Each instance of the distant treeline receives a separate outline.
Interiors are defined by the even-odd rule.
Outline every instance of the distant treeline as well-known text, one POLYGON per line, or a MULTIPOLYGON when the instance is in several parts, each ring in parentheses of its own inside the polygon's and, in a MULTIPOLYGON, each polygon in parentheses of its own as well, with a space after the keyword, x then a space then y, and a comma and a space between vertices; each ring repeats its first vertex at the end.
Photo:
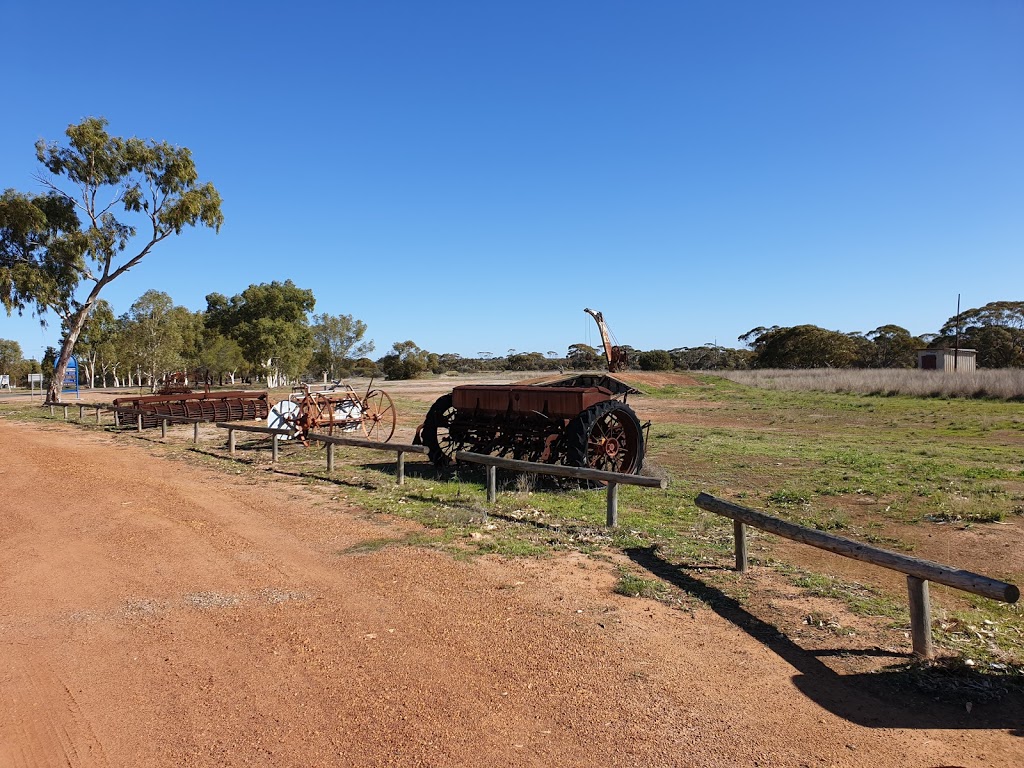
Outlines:
MULTIPOLYGON (((593 370, 605 366, 605 351, 580 342, 569 346, 565 354, 509 350, 505 355, 481 354, 478 358, 427 351, 411 340, 397 341, 387 353, 373 359, 374 343, 364 341, 367 324, 349 315, 314 314, 314 293, 289 281, 255 285, 230 298, 215 292, 207 296, 207 309, 194 312, 179 306, 164 292, 149 290, 119 317, 105 301, 97 302, 75 346, 83 386, 158 385, 170 372, 187 371, 191 379, 219 383, 262 380, 272 387, 304 380, 318 381, 373 376, 400 380, 428 374, 467 373, 492 371, 593 370)), ((949 320, 935 333, 916 337, 900 326, 885 325, 866 333, 828 330, 812 325, 757 327, 740 336, 741 348, 712 345, 647 351, 621 345, 634 369, 650 371, 689 370, 828 369, 911 369, 917 365, 917 349, 931 348, 975 349, 978 368, 1024 368, 1024 302, 1001 301, 965 311, 949 320)), ((56 350, 48 350, 42 361, 25 360, 17 343, 0 339, 0 374, 9 374, 13 383, 24 385, 28 373, 52 371, 56 350)))

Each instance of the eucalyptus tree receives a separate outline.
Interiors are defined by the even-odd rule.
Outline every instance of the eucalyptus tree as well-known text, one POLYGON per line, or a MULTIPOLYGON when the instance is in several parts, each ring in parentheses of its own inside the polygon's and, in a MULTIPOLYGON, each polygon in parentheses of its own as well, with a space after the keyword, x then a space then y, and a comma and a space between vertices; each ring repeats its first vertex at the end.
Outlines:
POLYGON ((11 375, 13 384, 17 377, 16 369, 20 367, 23 361, 23 354, 20 344, 16 341, 4 339, 0 339, 0 374, 11 375))
POLYGON ((949 319, 941 328, 937 337, 931 341, 931 346, 953 346, 958 344, 960 348, 972 348, 977 350, 977 362, 979 366, 989 368, 1024 367, 1024 301, 995 301, 978 308, 968 309, 949 319))
POLYGON ((600 359, 596 349, 589 345, 581 343, 569 345, 566 357, 570 367, 574 369, 581 370, 594 369, 599 365, 600 359))
POLYGON ((859 345, 852 336, 812 325, 801 325, 792 327, 755 328, 738 338, 752 347, 753 351, 752 367, 797 369, 810 368, 840 368, 851 367, 858 359, 859 345))
POLYGON ((395 342, 390 353, 384 356, 377 361, 378 366, 387 378, 391 380, 415 378, 429 369, 429 352, 420 348, 411 340, 400 342, 395 342))
POLYGON ((104 287, 140 263, 160 242, 190 226, 206 226, 218 231, 223 222, 220 195, 210 182, 200 183, 190 150, 164 142, 110 136, 105 119, 89 117, 66 128, 67 147, 41 140, 36 143, 36 158, 48 174, 35 177, 45 191, 38 195, 6 190, 0 198, 0 299, 8 314, 28 309, 42 318, 50 310, 62 320, 66 330, 48 393, 48 401, 58 402, 66 366, 88 318, 104 287), (84 298, 78 298, 81 283, 88 285, 84 298))
POLYGON ((268 284, 251 285, 241 293, 229 298, 217 293, 207 295, 206 326, 236 341, 241 349, 246 360, 257 371, 262 371, 267 377, 269 386, 276 386, 279 374, 295 378, 305 371, 312 356, 313 337, 309 327, 308 316, 316 304, 312 290, 298 288, 290 279, 282 283, 275 281, 268 284))
MULTIPOLYGON (((105 299, 99 299, 94 305, 81 331, 76 347, 77 356, 80 369, 85 371, 85 379, 89 387, 96 387, 97 369, 102 370, 102 363, 116 355, 113 345, 119 326, 110 304, 105 299)), ((104 375, 102 385, 106 384, 104 375)))
POLYGON ((185 344, 184 338, 186 310, 183 316, 168 294, 154 290, 149 290, 133 303, 126 316, 126 343, 134 356, 136 365, 146 377, 151 388, 154 392, 157 384, 164 374, 180 368, 184 362, 182 354, 185 344))
POLYGON ((229 379, 230 383, 234 385, 236 375, 246 367, 245 359, 240 346, 235 340, 227 337, 215 330, 207 329, 199 359, 199 366, 204 369, 208 375, 217 377, 222 385, 225 374, 229 379))
POLYGON ((374 350, 373 341, 363 342, 367 328, 366 324, 350 315, 332 315, 324 313, 314 316, 311 328, 313 343, 312 369, 319 372, 333 380, 344 371, 350 369, 354 360, 366 356, 374 350))

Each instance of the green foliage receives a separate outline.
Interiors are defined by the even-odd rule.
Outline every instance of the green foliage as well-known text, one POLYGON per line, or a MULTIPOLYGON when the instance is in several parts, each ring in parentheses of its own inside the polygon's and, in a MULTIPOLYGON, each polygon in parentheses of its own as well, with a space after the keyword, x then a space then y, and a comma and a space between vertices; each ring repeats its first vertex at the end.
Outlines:
POLYGON ((48 309, 58 310, 65 317, 73 302, 73 296, 86 265, 85 256, 90 243, 87 234, 82 232, 73 200, 55 191, 40 195, 27 195, 8 188, 0 198, 0 301, 9 315, 16 310, 20 316, 27 308, 42 316, 48 309))
POLYGON ((1024 367, 1024 301, 995 301, 978 308, 966 310, 957 317, 951 317, 941 328, 938 336, 930 342, 932 347, 952 347, 957 343, 956 332, 960 328, 959 348, 972 348, 977 350, 977 364, 983 368, 1024 367))
POLYGON ((905 329, 899 326, 890 324, 882 326, 866 334, 871 343, 868 353, 860 362, 863 367, 878 368, 916 368, 917 350, 924 347, 924 340, 913 336, 905 329))
POLYGON ((109 136, 106 119, 89 117, 66 128, 67 146, 37 141, 36 158, 49 175, 37 177, 48 190, 44 195, 30 196, 8 190, 0 200, 0 299, 8 313, 31 307, 41 315, 50 310, 64 321, 66 333, 49 393, 50 400, 59 400, 64 370, 89 315, 103 288, 139 263, 160 242, 190 226, 206 226, 218 231, 223 221, 220 196, 211 183, 200 183, 190 150, 159 142, 109 136), (80 282, 92 283, 87 296, 80 302, 75 296, 80 282), (119 262, 115 260, 131 246, 134 254, 119 262), (72 189, 59 186, 63 178, 72 189), (114 214, 120 206, 123 218, 114 214))
POLYGON ((630 597, 641 597, 655 599, 663 599, 668 593, 668 589, 665 583, 659 580, 643 578, 628 572, 622 572, 613 589, 615 593, 630 597))
POLYGON ((0 339, 0 373, 4 374, 8 374, 18 365, 22 362, 22 351, 20 346, 17 342, 12 340, 0 339))
POLYGON ((208 372, 211 376, 220 377, 227 374, 233 382, 235 374, 246 366, 241 348, 236 341, 214 330, 207 330, 204 336, 203 344, 199 357, 199 365, 208 372))
POLYGON ((598 368, 601 364, 603 360, 594 348, 588 345, 579 343, 570 345, 567 352, 566 358, 569 366, 576 370, 588 370, 598 368))
POLYGON ((218 293, 207 295, 206 323, 207 327, 237 342, 247 362, 255 369, 273 375, 278 371, 292 377, 298 377, 306 370, 313 353, 313 337, 307 317, 316 305, 312 290, 298 288, 290 279, 282 283, 275 281, 268 284, 251 285, 241 293, 229 299, 218 293))
POLYGON ((350 315, 341 315, 333 316, 326 313, 314 316, 312 325, 313 351, 311 370, 326 374, 332 381, 352 369, 353 358, 364 357, 374 350, 374 342, 361 342, 367 330, 366 324, 350 315))
POLYGON ((507 359, 507 365, 509 370, 516 371, 527 371, 542 370, 548 367, 548 362, 542 353, 536 352, 510 354, 507 359))
POLYGON ((656 350, 641 353, 636 357, 637 363, 641 370, 648 371, 668 371, 674 369, 674 362, 670 352, 663 350, 656 350))
POLYGON ((858 359, 859 344, 849 335, 811 325, 801 325, 790 328, 775 327, 754 329, 739 338, 750 343, 754 352, 753 367, 766 368, 825 368, 848 367, 854 365, 858 359))
POLYGON ((177 311, 169 294, 150 289, 134 302, 124 317, 125 325, 121 342, 130 356, 134 364, 146 372, 151 389, 155 391, 159 382, 165 374, 180 369, 183 365, 184 333, 186 329, 187 311, 183 314, 177 311))
POLYGON ((411 340, 401 342, 395 342, 390 353, 377 361, 377 365, 387 378, 392 380, 409 379, 415 378, 428 370, 429 366, 429 353, 421 349, 411 340))

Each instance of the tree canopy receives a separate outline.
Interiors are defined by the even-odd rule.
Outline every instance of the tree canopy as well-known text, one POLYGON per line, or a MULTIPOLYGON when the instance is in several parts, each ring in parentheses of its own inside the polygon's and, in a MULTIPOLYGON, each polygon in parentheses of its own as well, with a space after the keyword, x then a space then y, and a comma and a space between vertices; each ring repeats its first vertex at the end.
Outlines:
POLYGON ((952 347, 957 344, 962 348, 971 348, 977 350, 977 365, 988 368, 1019 367, 1024 366, 1024 302, 1012 301, 995 301, 978 308, 967 310, 947 320, 929 346, 936 347, 952 347), (955 338, 959 327, 959 339, 955 338))
POLYGON ((66 331, 48 394, 50 401, 58 401, 65 368, 89 315, 103 288, 139 263, 160 242, 190 226, 206 226, 218 231, 223 222, 220 195, 210 182, 201 183, 189 150, 163 142, 110 136, 105 118, 88 117, 66 129, 67 146, 41 140, 36 143, 36 158, 48 174, 35 177, 46 192, 32 195, 6 190, 0 198, 0 300, 9 314, 30 309, 42 319, 49 310, 63 320, 66 331), (84 299, 76 299, 80 283, 92 284, 84 299))
POLYGON ((299 288, 290 280, 265 284, 251 285, 241 293, 229 299, 218 293, 207 295, 206 325, 237 342, 245 358, 255 369, 297 377, 304 373, 312 356, 313 335, 309 327, 308 316, 316 304, 312 290, 299 288))
POLYGON ((312 365, 333 380, 344 371, 349 369, 356 358, 364 357, 373 351, 375 345, 371 342, 361 342, 367 330, 366 324, 350 315, 331 315, 325 313, 314 316, 311 328, 314 348, 313 352, 312 365))

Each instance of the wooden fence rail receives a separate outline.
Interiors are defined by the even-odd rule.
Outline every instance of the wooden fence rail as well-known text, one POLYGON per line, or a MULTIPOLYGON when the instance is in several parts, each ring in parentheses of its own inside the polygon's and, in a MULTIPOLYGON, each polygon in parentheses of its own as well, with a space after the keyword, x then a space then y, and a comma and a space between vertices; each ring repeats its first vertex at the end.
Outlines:
POLYGON ((915 655, 930 659, 933 654, 930 618, 930 603, 928 583, 932 581, 995 600, 1012 603, 1020 598, 1019 588, 1012 584, 953 567, 889 551, 866 544, 795 524, 715 497, 702 492, 695 498, 695 504, 701 509, 730 518, 734 521, 736 568, 740 571, 747 571, 746 531, 745 526, 749 525, 774 534, 847 557, 901 572, 907 576, 913 650, 915 655))
POLYGON ((295 433, 290 429, 282 429, 230 422, 226 423, 217 422, 214 426, 228 430, 228 444, 229 454, 233 456, 235 452, 235 431, 250 432, 264 434, 272 435, 272 462, 277 463, 279 452, 279 440, 281 436, 291 437, 295 433))
MULTIPOLYGON (((138 409, 118 406, 105 406, 101 409, 119 415, 136 415, 136 428, 138 432, 143 432, 143 419, 152 417, 159 421, 161 429, 161 438, 166 438, 168 425, 178 423, 188 423, 193 425, 193 441, 197 444, 199 440, 199 424, 208 423, 206 419, 191 417, 166 415, 138 409)), ((99 423, 100 408, 97 408, 97 423, 99 423)))
POLYGON ((417 445, 372 441, 364 439, 320 434, 311 432, 308 436, 309 439, 325 443, 327 456, 327 472, 331 474, 334 470, 334 448, 337 445, 364 448, 385 451, 391 451, 396 453, 396 472, 398 485, 404 485, 405 453, 427 454, 427 448, 421 445, 417 445))
POLYGON ((460 451, 454 455, 455 460, 481 464, 486 467, 488 502, 492 503, 496 502, 496 467, 525 473, 540 474, 601 482, 607 483, 607 515, 606 522, 608 527, 615 527, 618 523, 617 501, 619 484, 624 484, 665 489, 668 484, 667 480, 636 475, 560 465, 524 461, 460 451))

